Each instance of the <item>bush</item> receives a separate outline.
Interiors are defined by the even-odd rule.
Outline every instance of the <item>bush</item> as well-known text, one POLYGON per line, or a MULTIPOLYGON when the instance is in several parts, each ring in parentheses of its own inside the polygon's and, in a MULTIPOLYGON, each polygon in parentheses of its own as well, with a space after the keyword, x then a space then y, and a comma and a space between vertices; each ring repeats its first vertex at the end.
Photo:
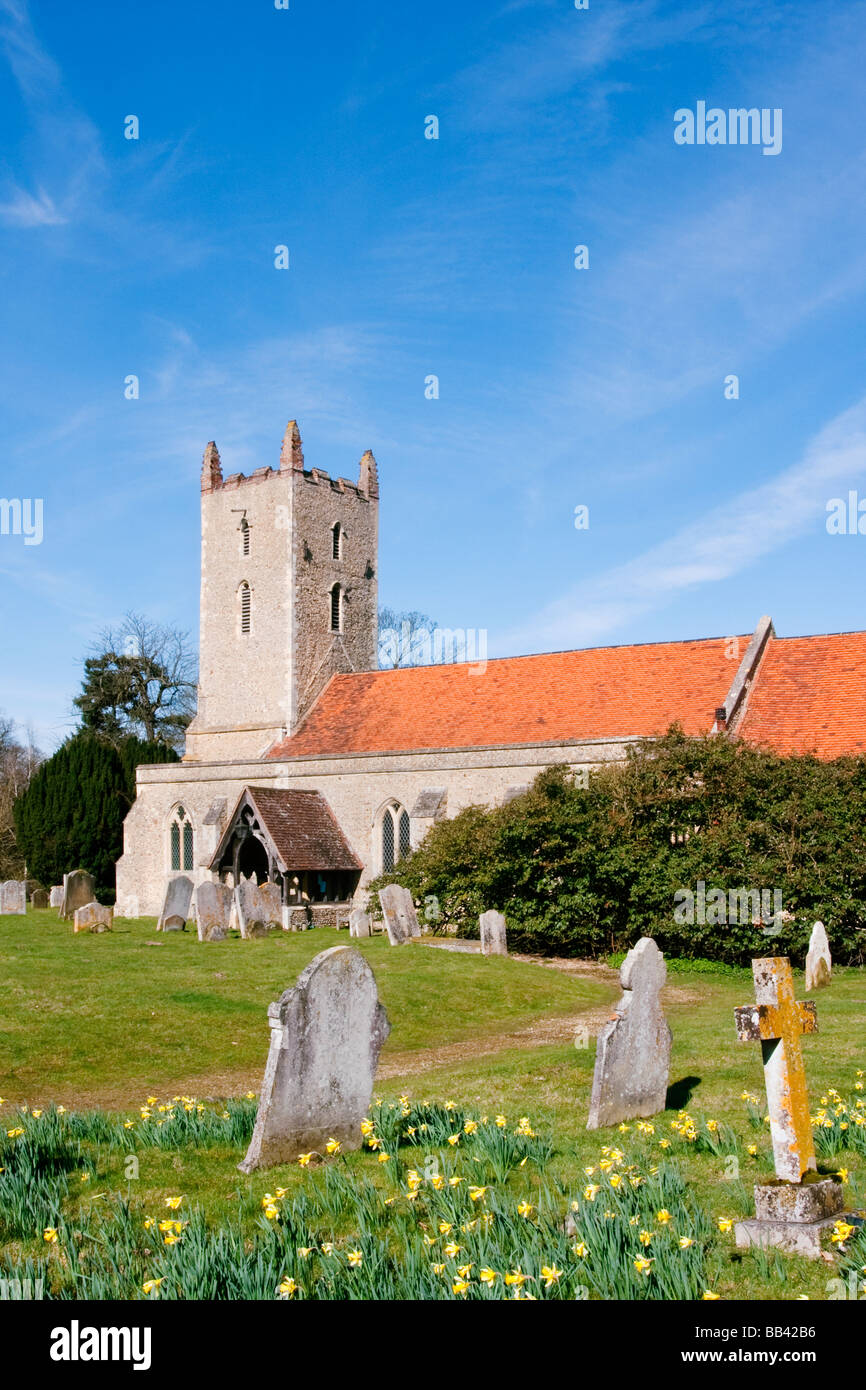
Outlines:
POLYGON ((471 807, 433 827, 422 845, 371 887, 394 881, 406 885, 417 899, 437 898, 443 928, 476 937, 478 913, 494 906, 507 915, 510 947, 522 951, 597 957, 625 951, 642 935, 652 935, 667 955, 745 965, 756 954, 787 954, 803 959, 814 920, 823 920, 837 961, 861 964, 866 954, 866 757, 823 762, 810 756, 782 757, 724 737, 690 738, 674 726, 664 738, 633 746, 625 763, 593 773, 585 787, 562 765, 544 770, 525 794, 498 808, 471 807), (760 914, 734 896, 742 890, 765 893, 760 914), (687 920, 687 892, 697 898, 692 920, 687 920), (710 902, 702 913, 698 893, 701 883, 710 902), (724 910, 713 908, 712 890, 724 898, 724 910))

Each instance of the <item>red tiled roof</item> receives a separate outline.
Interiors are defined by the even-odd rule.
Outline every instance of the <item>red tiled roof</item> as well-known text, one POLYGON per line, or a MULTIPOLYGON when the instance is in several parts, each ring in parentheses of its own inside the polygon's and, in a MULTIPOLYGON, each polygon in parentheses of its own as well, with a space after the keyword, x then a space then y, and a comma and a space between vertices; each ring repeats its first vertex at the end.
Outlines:
POLYGON ((689 734, 708 732, 734 678, 738 662, 730 657, 731 639, 724 638, 581 650, 488 661, 484 673, 472 674, 471 663, 334 675, 297 731, 271 748, 268 757, 281 759, 320 755, 559 742, 661 734, 675 721, 689 734))
POLYGON ((737 727, 737 734, 755 745, 767 747, 783 755, 814 752, 822 759, 866 752, 866 631, 792 638, 770 639, 748 698, 745 714, 737 727))
POLYGON ((328 803, 320 793, 314 790, 247 787, 241 795, 211 863, 212 868, 216 867, 233 833, 238 811, 248 797, 285 871, 357 870, 363 867, 349 845, 328 803))

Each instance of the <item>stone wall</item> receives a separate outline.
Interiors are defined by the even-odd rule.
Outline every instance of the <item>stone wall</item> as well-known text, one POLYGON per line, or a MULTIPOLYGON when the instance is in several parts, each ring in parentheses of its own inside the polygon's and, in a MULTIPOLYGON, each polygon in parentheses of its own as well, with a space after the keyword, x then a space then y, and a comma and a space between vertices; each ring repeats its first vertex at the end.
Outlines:
MULTIPOLYGON (((452 816, 470 803, 499 804, 517 787, 529 784, 541 769, 554 763, 590 769, 625 757, 626 741, 524 746, 517 747, 324 757, 291 760, 143 766, 138 769, 138 796, 124 824, 124 853, 117 867, 118 915, 158 915, 170 873, 168 826, 172 809, 181 801, 194 826, 195 866, 192 876, 197 883, 212 876, 206 867, 244 785, 316 789, 327 799, 346 837, 365 867, 356 900, 358 906, 366 906, 365 885, 380 872, 378 830, 382 808, 393 801, 411 812, 420 793, 435 786, 447 792, 445 815, 452 816), (222 800, 226 804, 214 820, 214 810, 222 800)), ((413 843, 429 828, 430 821, 413 828, 413 843)))

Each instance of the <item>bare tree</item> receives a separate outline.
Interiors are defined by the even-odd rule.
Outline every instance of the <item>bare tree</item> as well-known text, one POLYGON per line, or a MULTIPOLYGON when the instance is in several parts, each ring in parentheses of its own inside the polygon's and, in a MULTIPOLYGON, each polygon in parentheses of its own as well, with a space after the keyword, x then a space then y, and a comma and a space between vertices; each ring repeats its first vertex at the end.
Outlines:
POLYGON ((85 659, 82 693, 73 700, 84 726, 116 743, 132 734, 149 742, 162 742, 173 747, 179 746, 195 712, 197 680, 196 660, 188 635, 177 627, 159 624, 139 614, 130 611, 119 628, 102 631, 91 656, 85 659))

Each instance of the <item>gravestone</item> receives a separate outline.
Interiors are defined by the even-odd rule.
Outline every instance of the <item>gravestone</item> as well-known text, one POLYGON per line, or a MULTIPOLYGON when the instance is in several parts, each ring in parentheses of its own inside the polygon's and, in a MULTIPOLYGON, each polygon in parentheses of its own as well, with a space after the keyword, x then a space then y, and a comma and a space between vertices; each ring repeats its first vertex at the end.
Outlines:
POLYGON ((157 931, 166 931, 183 930, 189 916, 193 890, 192 880, 184 875, 171 878, 167 883, 163 906, 157 925, 157 931))
POLYGON ((479 916, 481 951, 484 956, 495 955, 507 956, 507 941, 506 920, 503 914, 494 910, 489 910, 479 916))
POLYGON ((296 984, 269 1006, 270 1046, 252 1140, 240 1170, 247 1173, 257 1168, 292 1162, 302 1153, 311 1151, 324 1155, 328 1139, 337 1139, 346 1150, 360 1147, 360 1125, 369 1108, 381 1047, 391 1031, 386 1012, 379 1001, 375 975, 362 954, 349 946, 337 946, 318 954, 302 973, 296 984))
POLYGON ((818 1031, 815 1002, 797 1002, 789 959, 777 957, 752 960, 756 1002, 734 1010, 739 1040, 760 1041, 777 1182, 755 1186, 756 1217, 736 1224, 735 1235, 737 1246, 777 1247, 816 1258, 821 1255, 821 1235, 833 1225, 844 1205, 841 1183, 818 1175, 803 1056, 800 1038, 818 1031))
POLYGON ((195 910, 198 938, 200 942, 218 941, 226 938, 231 908, 232 890, 226 884, 207 881, 199 884, 195 891, 195 910))
POLYGON ((64 894, 60 916, 67 920, 72 920, 77 909, 86 906, 95 900, 96 892, 95 880, 91 874, 82 870, 75 870, 64 877, 64 894))
POLYGON ((0 915, 26 915, 26 881, 9 880, 0 884, 0 915))
POLYGON ((349 927, 350 937, 359 938, 369 938, 372 934, 372 928, 370 915, 361 909, 353 909, 349 917, 349 927))
POLYGON ((378 892, 390 945, 403 944, 412 937, 420 937, 421 933, 411 893, 400 885, 390 884, 378 892))
POLYGON ((92 902, 75 910, 73 930, 74 934, 85 932, 101 933, 112 929, 113 915, 113 910, 96 902, 92 902))
POLYGON ((805 988, 807 992, 827 985, 831 982, 832 963, 829 942, 823 923, 819 921, 813 925, 805 966, 805 988))
POLYGON ((594 1129, 634 1118, 651 1116, 665 1109, 669 1073, 672 1036, 660 1002, 660 994, 666 978, 666 967, 663 955, 652 938, 644 937, 629 952, 621 968, 620 979, 624 993, 611 1018, 598 1035, 595 1067, 587 1128, 594 1129))
POLYGON ((238 924, 242 938, 249 939, 265 936, 271 932, 282 930, 282 905, 279 885, 267 881, 259 885, 253 880, 242 879, 237 895, 240 901, 240 912, 238 916, 238 924))
POLYGON ((50 892, 49 903, 49 907, 58 909, 62 908, 64 891, 62 885, 52 886, 50 892))
POLYGON ((50 904, 49 895, 47 891, 43 889, 36 889, 31 895, 30 903, 33 910, 44 910, 48 908, 50 904))

